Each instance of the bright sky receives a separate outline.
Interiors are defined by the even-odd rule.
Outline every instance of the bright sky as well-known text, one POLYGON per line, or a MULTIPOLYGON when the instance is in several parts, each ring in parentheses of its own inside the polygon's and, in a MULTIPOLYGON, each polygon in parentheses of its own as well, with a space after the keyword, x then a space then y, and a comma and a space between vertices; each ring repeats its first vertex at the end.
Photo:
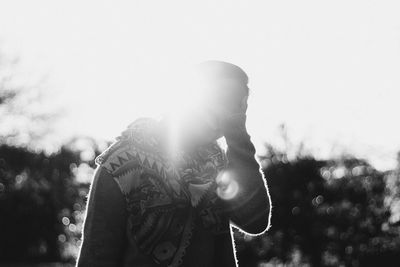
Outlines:
POLYGON ((400 1, 395 1, 214 1, 98 1, 0 1, 0 37, 2 49, 20 57, 24 68, 36 74, 48 76, 53 99, 51 104, 57 103, 67 111, 57 127, 62 137, 84 133, 99 138, 112 139, 138 116, 159 116, 162 107, 167 108, 176 101, 171 92, 172 77, 196 63, 210 59, 226 60, 240 66, 249 73, 251 92, 248 114, 248 129, 259 149, 262 140, 280 146, 278 126, 284 122, 294 143, 302 141, 318 156, 323 157, 344 151, 369 159, 379 168, 394 167, 396 153, 400 148, 400 128, 398 116, 400 112, 400 1))

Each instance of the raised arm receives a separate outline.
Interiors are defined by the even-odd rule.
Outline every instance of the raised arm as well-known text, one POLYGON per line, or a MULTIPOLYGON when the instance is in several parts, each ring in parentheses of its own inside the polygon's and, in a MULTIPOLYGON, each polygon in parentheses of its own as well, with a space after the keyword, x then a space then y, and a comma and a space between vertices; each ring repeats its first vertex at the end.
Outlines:
POLYGON ((227 150, 228 166, 224 172, 226 176, 227 188, 229 188, 229 183, 236 183, 238 191, 234 197, 222 199, 229 213, 231 221, 236 226, 243 231, 251 235, 259 235, 267 231, 270 227, 271 209, 271 202, 266 181, 258 163, 255 158, 255 148, 250 139, 245 126, 246 114, 241 114, 233 117, 227 123, 224 134, 228 148, 227 150))
POLYGON ((83 230, 82 243, 76 265, 78 267, 108 267, 121 266, 121 262, 123 258, 123 254, 125 243, 126 216, 125 201, 123 195, 113 177, 102 167, 98 167, 95 172, 88 197, 86 212, 86 216, 83 230))

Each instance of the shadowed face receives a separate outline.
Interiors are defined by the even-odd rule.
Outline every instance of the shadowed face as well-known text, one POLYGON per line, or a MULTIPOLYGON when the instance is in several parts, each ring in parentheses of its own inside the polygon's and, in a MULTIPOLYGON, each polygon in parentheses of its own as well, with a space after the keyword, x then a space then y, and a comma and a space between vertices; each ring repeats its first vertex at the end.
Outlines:
POLYGON ((227 118, 235 114, 245 114, 247 107, 247 99, 249 90, 247 86, 248 80, 247 76, 244 71, 235 65, 226 62, 218 61, 207 61, 198 65, 193 72, 183 79, 182 85, 185 89, 180 96, 180 104, 173 110, 170 122, 170 142, 172 147, 181 145, 186 146, 195 146, 212 142, 222 137, 224 133, 222 127, 227 118))
POLYGON ((246 112, 247 106, 248 90, 247 85, 239 81, 231 79, 219 79, 221 80, 216 80, 212 83, 205 85, 204 91, 205 93, 200 100, 198 105, 194 112, 196 117, 200 120, 196 128, 198 128, 199 134, 203 135, 204 140, 209 141, 215 140, 223 136, 222 130, 220 128, 221 122, 226 118, 234 114, 246 112))

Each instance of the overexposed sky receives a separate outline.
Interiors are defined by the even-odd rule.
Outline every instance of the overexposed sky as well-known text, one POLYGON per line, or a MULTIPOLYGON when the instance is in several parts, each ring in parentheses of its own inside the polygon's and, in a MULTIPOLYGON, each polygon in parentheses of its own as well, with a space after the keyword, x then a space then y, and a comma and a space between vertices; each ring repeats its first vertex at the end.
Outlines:
POLYGON ((56 103, 67 111, 57 127, 61 137, 83 134, 111 140, 138 116, 157 116, 164 109, 179 102, 172 82, 191 65, 209 59, 225 60, 241 66, 249 74, 251 92, 248 115, 248 129, 257 144, 266 141, 280 146, 278 124, 287 124, 290 138, 296 143, 302 141, 318 156, 324 157, 344 150, 369 159, 379 168, 394 167, 396 153, 400 148, 400 127, 399 123, 400 105, 400 1, 261 1, 96 1, 0 1, 0 44, 3 51, 19 56, 24 69, 34 74, 47 76, 52 98, 50 105, 56 103))

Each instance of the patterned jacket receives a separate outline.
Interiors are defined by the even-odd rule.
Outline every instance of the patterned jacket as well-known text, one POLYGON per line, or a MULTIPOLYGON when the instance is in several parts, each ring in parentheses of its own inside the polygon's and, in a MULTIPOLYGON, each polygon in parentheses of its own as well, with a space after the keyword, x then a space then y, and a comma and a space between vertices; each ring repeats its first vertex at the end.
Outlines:
MULTIPOLYGON (((230 221, 235 216, 231 210, 237 206, 230 206, 217 195, 217 182, 228 167, 228 157, 216 141, 200 147, 189 153, 181 152, 173 159, 161 151, 156 134, 157 126, 157 121, 150 118, 140 118, 131 124, 108 149, 96 158, 96 164, 100 167, 97 171, 97 180, 102 172, 117 185, 123 198, 125 211, 122 220, 127 221, 123 224, 125 235, 119 266, 236 266, 236 259, 230 221)), ((93 257, 84 255, 94 253, 97 247, 98 255, 107 245, 102 242, 98 242, 91 247, 85 246, 85 232, 93 231, 94 215, 89 214, 91 202, 95 202, 94 192, 95 188, 93 182, 89 199, 87 216, 85 221, 81 254, 78 262, 78 266, 118 266, 108 265, 106 260, 101 263, 89 262, 93 257)), ((259 195, 260 191, 254 187, 252 198, 259 195)), ((253 159, 255 163, 253 149, 253 159)))

